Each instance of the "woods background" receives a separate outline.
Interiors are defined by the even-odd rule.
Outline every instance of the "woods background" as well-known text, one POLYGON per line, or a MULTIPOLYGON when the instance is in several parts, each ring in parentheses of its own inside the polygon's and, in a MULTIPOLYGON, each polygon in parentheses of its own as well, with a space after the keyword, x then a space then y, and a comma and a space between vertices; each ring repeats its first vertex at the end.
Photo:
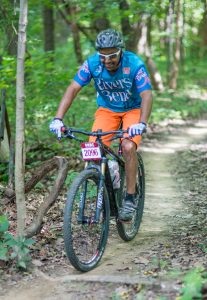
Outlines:
MULTIPOLYGON (((48 125, 54 116, 59 102, 66 88, 85 59, 95 51, 94 43, 97 35, 101 30, 111 27, 123 32, 127 50, 137 53, 144 60, 149 71, 153 87, 154 103, 149 125, 152 130, 163 120, 167 124, 172 120, 187 121, 205 117, 207 110, 207 0, 192 1, 188 0, 129 0, 103 1, 97 0, 89 1, 65 0, 43 1, 29 0, 0 0, 0 90, 2 90, 0 104, 0 195, 0 267, 7 268, 10 260, 16 259, 18 267, 26 269, 29 240, 16 240, 15 234, 32 236, 41 230, 44 217, 59 195, 63 184, 65 189, 69 186, 81 167, 81 162, 79 145, 67 140, 58 143, 54 135, 50 134, 48 125), (16 156, 21 155, 21 159, 16 159, 16 162, 21 162, 21 166, 15 165, 19 172, 16 176, 16 188, 19 188, 19 196, 14 187, 14 151, 16 145, 16 156), (20 43, 26 45, 26 53, 21 56, 19 49, 20 43), (20 60, 25 63, 25 68, 17 67, 20 60), (23 104, 19 113, 18 99, 23 104), (16 249, 15 256, 11 254, 11 247, 16 249), (21 130, 16 125, 16 120, 22 125, 21 130), (8 236, 9 225, 12 234, 8 236), (21 133, 21 142, 17 137, 21 133), (66 158, 53 157, 62 155, 66 158), (19 143, 15 142, 15 135, 19 143), (7 198, 5 203, 5 189, 7 198), (4 114, 5 120, 1 121, 4 114), (26 36, 27 42, 23 41, 26 36)), ((64 118, 65 125, 90 130, 93 120, 93 115, 96 109, 96 95, 92 82, 88 87, 83 89, 64 118)), ((189 176, 195 172, 195 183, 190 176, 189 185, 202 186, 197 193, 198 203, 202 199, 200 191, 203 191, 203 205, 206 206, 206 163, 206 150, 199 152, 197 148, 193 153, 192 165, 183 155, 180 160, 186 169, 184 173, 189 176)), ((63 197, 62 203, 56 203, 57 207, 49 216, 47 221, 52 229, 56 223, 58 237, 62 216, 63 197)), ((207 248, 205 239, 201 237, 203 253, 207 248)), ((47 230, 44 236, 53 235, 53 230, 47 230)), ((193 202, 195 202, 195 188, 192 193, 193 202)), ((186 231, 189 236, 189 226, 186 226, 186 231)), ((37 238, 42 243, 42 234, 37 238)), ((190 280, 190 286, 197 280, 190 280)), ((199 235, 203 226, 198 229, 199 235)))
MULTIPOLYGON (((43 141, 48 138, 48 122, 53 117, 58 103, 66 87, 86 57, 94 52, 94 43, 97 33, 105 28, 112 27, 123 32, 127 49, 139 54, 147 64, 155 90, 169 92, 169 89, 178 90, 192 98, 194 91, 198 92, 207 87, 206 76, 207 32, 207 0, 193 1, 185 0, 163 1, 129 1, 125 0, 113 1, 38 1, 30 0, 29 5, 27 35, 26 64, 26 128, 29 140, 43 141)), ((19 3, 13 0, 7 1, 2 0, 0 6, 0 73, 1 79, 0 88, 7 88, 7 106, 12 127, 14 123, 16 66, 17 40, 19 9, 19 3)), ((80 126, 91 125, 91 109, 95 109, 95 93, 93 88, 85 88, 66 120, 73 126, 77 121, 80 126), (82 117, 77 107, 84 105, 84 114, 82 117)), ((155 106, 152 121, 157 118, 157 113, 164 114, 178 114, 186 117, 186 106, 193 100, 183 98, 182 103, 173 107, 171 94, 168 102, 159 103, 159 98, 155 97, 155 106)), ((206 101, 201 106, 206 109, 206 101)))
MULTIPOLYGON (((192 1, 188 0, 140 1, 131 0, 103 1, 80 1, 72 0, 41 1, 29 0, 28 12, 27 39, 25 62, 25 123, 26 145, 26 162, 29 168, 33 168, 41 161, 52 157, 56 154, 65 154, 66 147, 62 144, 58 144, 48 129, 48 124, 54 116, 59 102, 67 86, 74 76, 82 62, 95 51, 94 42, 99 31, 110 27, 122 31, 126 45, 126 49, 134 52, 141 56, 147 65, 153 86, 154 100, 153 112, 149 123, 153 125, 165 119, 184 119, 198 117, 207 111, 207 7, 207 0, 192 1)), ((18 24, 20 7, 18 1, 8 0, 1 0, 0 7, 0 89, 6 89, 6 107, 10 125, 11 137, 15 137, 16 79, 18 24)), ((90 129, 96 107, 95 91, 92 82, 89 87, 83 89, 63 121, 69 126, 75 126, 90 129)), ((2 162, 0 166, 0 180, 6 183, 8 179, 7 165, 2 162)), ((73 155, 79 151, 73 144, 67 147, 67 155, 73 155)))

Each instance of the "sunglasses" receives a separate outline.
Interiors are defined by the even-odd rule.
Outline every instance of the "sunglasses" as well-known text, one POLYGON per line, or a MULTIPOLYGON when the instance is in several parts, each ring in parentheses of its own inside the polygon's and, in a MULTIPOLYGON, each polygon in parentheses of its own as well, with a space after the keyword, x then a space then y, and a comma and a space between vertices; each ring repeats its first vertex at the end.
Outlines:
POLYGON ((107 59, 114 59, 118 58, 119 55, 121 51, 121 50, 120 48, 117 52, 110 54, 108 54, 106 55, 99 52, 98 53, 100 57, 100 59, 104 60, 107 59))

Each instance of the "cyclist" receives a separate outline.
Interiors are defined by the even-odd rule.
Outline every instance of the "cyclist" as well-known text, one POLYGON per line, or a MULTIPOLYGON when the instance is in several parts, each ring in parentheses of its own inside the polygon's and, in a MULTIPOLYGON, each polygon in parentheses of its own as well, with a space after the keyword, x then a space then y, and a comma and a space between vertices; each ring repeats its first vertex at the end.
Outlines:
MULTIPOLYGON (((79 91, 93 79, 97 93, 97 102, 98 108, 95 114, 95 118, 92 130, 94 131, 100 129, 104 131, 117 130, 122 122, 123 129, 129 128, 128 138, 122 139, 122 150, 125 161, 127 192, 122 206, 119 211, 119 219, 125 221, 131 221, 136 207, 136 197, 135 190, 137 169, 138 165, 136 153, 137 147, 141 140, 141 136, 144 131, 151 112, 152 104, 152 96, 150 80, 143 61, 134 53, 124 50, 124 42, 121 33, 113 29, 107 29, 98 34, 95 45, 98 52, 88 58, 79 69, 73 80, 68 87, 60 103, 55 117, 50 124, 50 131, 61 137, 61 129, 64 125, 63 118, 79 91)), ((102 139, 106 145, 110 145, 109 136, 102 139)), ((92 136, 89 141, 95 141, 92 136)))

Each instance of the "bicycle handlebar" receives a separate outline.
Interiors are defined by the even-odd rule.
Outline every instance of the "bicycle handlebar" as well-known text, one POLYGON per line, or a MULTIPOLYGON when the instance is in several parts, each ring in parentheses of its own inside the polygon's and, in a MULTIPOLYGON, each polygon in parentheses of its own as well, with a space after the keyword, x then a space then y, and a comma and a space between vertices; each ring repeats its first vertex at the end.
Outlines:
POLYGON ((93 136, 98 137, 105 136, 111 134, 115 134, 116 136, 111 139, 122 138, 124 133, 128 133, 128 130, 116 130, 108 131, 104 132, 100 130, 94 131, 88 131, 77 129, 70 128, 64 127, 62 127, 61 130, 64 134, 64 137, 66 137, 78 140, 78 141, 82 141, 82 140, 76 137, 73 133, 78 133, 89 136, 93 136))

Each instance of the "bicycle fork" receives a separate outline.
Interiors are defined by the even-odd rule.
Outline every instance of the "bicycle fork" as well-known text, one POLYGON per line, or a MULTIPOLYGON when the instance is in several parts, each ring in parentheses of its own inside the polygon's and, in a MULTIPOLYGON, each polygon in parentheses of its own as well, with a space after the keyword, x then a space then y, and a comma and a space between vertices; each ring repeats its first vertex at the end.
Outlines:
POLYGON ((79 211, 77 220, 79 224, 82 224, 87 223, 86 217, 85 219, 84 216, 84 211, 86 198, 87 188, 87 181, 84 182, 83 190, 80 195, 79 207, 79 211))
POLYGON ((99 223, 101 212, 103 204, 104 193, 104 189, 105 171, 107 158, 103 158, 101 162, 101 170, 98 170, 99 172, 100 179, 98 183, 98 193, 96 201, 96 206, 95 215, 91 217, 92 216, 89 217, 84 215, 85 204, 87 191, 87 181, 84 182, 83 190, 80 195, 79 208, 78 216, 77 220, 79 224, 95 224, 99 223))
POLYGON ((104 193, 104 189, 105 173, 107 159, 104 157, 102 160, 101 165, 99 186, 98 189, 98 194, 96 204, 95 222, 96 223, 98 223, 100 218, 102 206, 103 206, 104 193))

